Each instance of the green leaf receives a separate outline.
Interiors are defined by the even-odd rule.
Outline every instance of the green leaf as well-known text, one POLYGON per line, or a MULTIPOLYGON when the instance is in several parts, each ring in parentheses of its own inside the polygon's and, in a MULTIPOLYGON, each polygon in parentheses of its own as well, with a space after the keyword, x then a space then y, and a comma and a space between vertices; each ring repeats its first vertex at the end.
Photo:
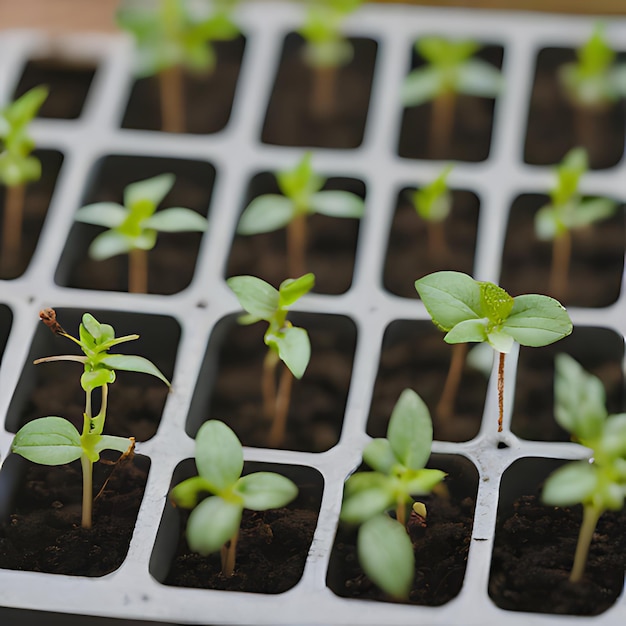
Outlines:
MULTIPOLYGON (((622 462, 626 463, 626 415, 625 413, 610 416, 606 422, 598 448, 605 455, 614 460, 618 463, 622 462)), ((621 479, 626 482, 626 475, 621 479)))
POLYGON ((175 207, 161 210, 157 212, 142 222, 142 227, 152 229, 163 232, 203 232, 207 230, 208 226, 208 220, 203 216, 193 210, 181 207, 175 207))
POLYGON ((216 495, 202 501, 191 513, 187 525, 187 540, 191 550, 205 556, 217 551, 238 532, 241 520, 242 508, 240 504, 226 501, 216 495))
POLYGON ((97 388, 104 386, 106 384, 112 384, 115 382, 116 376, 115 372, 111 370, 103 368, 99 368, 92 371, 87 371, 82 374, 80 380, 82 389, 85 391, 92 391, 97 388))
POLYGON ((24 425, 15 436, 11 448, 12 452, 20 455, 30 461, 44 465, 59 465, 69 463, 80 458, 82 451, 80 434, 70 422, 60 417, 50 416, 33 420, 24 425))
POLYGON ((363 199, 353 193, 339 190, 335 191, 330 190, 328 191, 321 191, 311 195, 309 203, 309 210, 313 212, 332 217, 345 218, 360 218, 364 215, 365 205, 363 199))
POLYGON ((535 347, 548 345, 563 338, 572 332, 573 326, 570 318, 564 307, 556 300, 547 296, 530 294, 515 297, 513 307, 510 314, 502 326, 502 331, 510 335, 521 345, 535 347))
POLYGON ((206 480, 200 476, 194 476, 179 483, 170 490, 169 497, 177 506, 188 509, 193 509, 198 503, 199 499, 202 494, 211 493, 212 485, 207 484, 206 480))
POLYGON ((365 448, 363 452, 363 459, 367 465, 378 472, 389 474, 392 468, 398 461, 387 438, 375 438, 365 448))
POLYGON ((500 93, 503 85, 503 80, 500 71, 491 64, 479 59, 469 59, 463 63, 462 69, 460 70, 457 83, 458 92, 477 97, 494 98, 500 93))
POLYGON ((96 318, 89 313, 84 313, 81 319, 81 323, 84 328, 95 341, 99 343, 102 340, 112 339, 114 337, 114 333, 113 329, 110 325, 100 324, 96 318))
POLYGON ((39 85, 29 90, 4 109, 4 114, 12 126, 26 126, 37 114, 41 106, 49 94, 49 90, 47 86, 39 85))
POLYGON ((237 233, 241 235, 250 235, 274 231, 284 227, 293 220, 296 212, 295 206, 292 200, 283 196, 275 194, 267 194, 254 198, 244 211, 237 226, 237 233))
POLYGON ((416 471, 411 475, 407 475, 406 489, 407 493, 415 496, 424 495, 431 493, 432 489, 446 477, 446 473, 440 470, 434 469, 421 469, 416 471))
POLYGON ((512 349, 514 342, 513 337, 507 333, 496 330, 487 333, 487 340, 490 346, 496 351, 507 355, 512 349))
POLYGON ((279 306, 279 292, 273 287, 266 282, 254 276, 237 276, 229 278, 226 282, 229 288, 233 291, 242 307, 252 316, 268 321, 273 317, 279 306))
POLYGON ((470 319, 477 319, 483 317, 481 305, 481 292, 479 283, 467 275, 459 272, 442 271, 430 274, 416 281, 415 287, 433 321, 441 330, 448 331, 461 322, 470 319))
POLYGON ((424 467, 430 456, 433 434, 431 416, 426 405, 416 392, 410 389, 405 389, 401 394, 392 412, 387 433, 387 438, 396 457, 405 467, 416 470, 424 467))
POLYGON ((308 273, 296 279, 287 279, 280 284, 279 289, 279 308, 288 308, 314 287, 315 281, 315 275, 311 273, 308 273))
POLYGON ((292 481, 281 475, 269 472, 258 472, 239 478, 235 490, 243 499, 244 507, 253 510, 261 511, 283 507, 293 500, 298 494, 298 489, 292 481))
POLYGON ((133 248, 132 241, 128 237, 113 230, 108 230, 98 235, 92 242, 88 251, 90 258, 98 261, 107 259, 111 257, 129 252, 133 248))
POLYGON ((75 215, 75 220, 79 222, 110 228, 116 228, 126 219, 127 213, 126 209, 117 203, 109 202, 99 202, 84 206, 77 211, 75 215))
POLYGON ((123 454, 129 451, 132 445, 132 440, 127 438, 117 436, 105 435, 99 435, 98 441, 94 447, 95 451, 99 454, 104 450, 112 450, 117 451, 123 454))
POLYGON ((218 494, 231 489, 240 478, 243 467, 243 449, 235 433, 223 422, 215 420, 209 420, 202 425, 196 437, 195 454, 197 468, 200 475, 213 487, 214 493, 218 494))
POLYGON ((312 166, 312 152, 306 152, 298 164, 291 170, 279 172, 276 177, 278 185, 282 193, 293 201, 298 209, 304 204, 308 205, 309 198, 314 193, 320 190, 325 182, 323 178, 314 173, 312 166))
POLYGON ((406 107, 410 107, 417 106, 434 99, 442 91, 443 83, 441 75, 437 68, 430 66, 425 66, 409 73, 404 80, 401 88, 400 97, 402 105, 406 107))
POLYGON ((147 200, 156 207, 160 203, 173 187, 175 180, 175 174, 162 174, 151 178, 133 183, 125 187, 124 192, 124 205, 130 209, 137 203, 147 200))
POLYGON ((487 340, 486 321, 483 317, 482 319, 471 319, 463 321, 455 325, 444 337, 444 341, 450 344, 474 342, 482 342, 487 340))
POLYGON ((100 362, 111 369, 148 374, 153 376, 159 379, 169 386, 171 385, 167 379, 153 363, 144 357, 134 355, 112 354, 104 357, 100 362))
POLYGON ((553 205, 549 204, 544 206, 535 214, 534 221, 534 227, 537 238, 543 241, 549 241, 555 238, 563 229, 563 227, 559 218, 560 216, 553 205))
POLYGON ((617 209, 619 203, 607 198, 596 198, 586 200, 577 205, 575 209, 569 217, 569 226, 572 228, 582 228, 607 218, 613 215, 617 209))
MULTIPOLYGON (((394 495, 392 489, 389 488, 387 478, 383 476, 385 482, 371 488, 356 491, 351 495, 344 498, 340 515, 341 520, 345 522, 358 524, 366 521, 374 516, 384 512, 394 504, 394 495)), ((373 471, 364 474, 375 474, 373 471)))
POLYGON ((359 530, 357 545, 359 561, 366 575, 379 587, 388 594, 396 598, 404 599, 408 598, 414 575, 415 559, 411 541, 402 525, 383 514, 366 521, 359 530))
POLYGON ((547 504, 555 506, 569 506, 583 502, 592 495, 598 486, 598 474, 595 466, 586 461, 567 463, 552 473, 545 483, 542 494, 542 500, 547 504))
POLYGON ((368 490, 380 490, 389 492, 391 494, 393 490, 389 476, 376 471, 362 471, 351 474, 346 481, 344 488, 344 495, 347 500, 357 493, 368 490))
POLYGON ((481 309, 489 321, 496 325, 500 325, 509 315, 513 307, 514 299, 502 288, 490 282, 479 282, 481 309))
POLYGON ((295 378, 301 379, 308 365, 310 359, 311 351, 310 341, 306 330, 301 328, 293 327, 287 327, 277 334, 268 336, 266 342, 270 345, 275 345, 280 358, 291 372, 295 378))

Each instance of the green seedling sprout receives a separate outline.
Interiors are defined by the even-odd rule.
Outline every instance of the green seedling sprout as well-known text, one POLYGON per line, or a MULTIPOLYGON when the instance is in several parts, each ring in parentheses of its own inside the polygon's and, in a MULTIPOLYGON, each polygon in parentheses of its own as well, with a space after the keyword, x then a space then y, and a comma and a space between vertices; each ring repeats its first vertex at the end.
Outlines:
POLYGON ((562 299, 566 298, 572 243, 572 231, 587 227, 598 221, 608 218, 617 210, 618 204, 612 200, 605 198, 582 199, 579 189, 580 178, 588 171, 588 161, 587 152, 582 148, 577 148, 570 151, 556 169, 556 184, 549 194, 551 202, 539 210, 535 217, 535 233, 540 240, 552 240, 553 246, 550 279, 550 292, 556 297, 562 299))
POLYGON ((588 459, 569 463, 555 471, 546 481, 541 496, 545 503, 555 506, 570 506, 581 503, 583 507, 583 518, 570 577, 570 582, 579 582, 583 576, 590 544, 599 518, 606 510, 619 510, 623 508, 626 491, 626 414, 608 415, 605 403, 605 391, 600 380, 583 369, 577 361, 565 354, 556 356, 555 397, 555 416, 558 423, 571 434, 573 439, 591 450, 588 459))
POLYGON ((0 110, 0 183, 6 187, 4 207, 2 248, 0 263, 3 268, 10 269, 16 262, 21 248, 23 211, 27 183, 41 178, 41 162, 30 154, 36 145, 29 134, 29 125, 48 96, 48 87, 39 86, 30 90, 17 99, 0 110))
POLYGON ((314 86, 311 101, 313 115, 319 119, 325 119, 331 116, 335 107, 336 95, 337 69, 351 61, 353 56, 353 45, 342 35, 342 25, 346 17, 358 8, 363 0, 310 0, 305 23, 298 32, 305 38, 304 59, 314 72, 314 86))
POLYGON ((315 173, 311 164, 312 154, 308 151, 294 169, 278 172, 276 176, 279 188, 283 195, 273 194, 264 194, 254 199, 243 212, 237 228, 237 234, 248 235, 269 232, 287 227, 287 270, 289 275, 300 276, 306 272, 305 256, 307 243, 307 232, 306 215, 318 213, 332 217, 353 218, 361 218, 364 211, 364 201, 358 196, 350 192, 338 190, 321 191, 326 180, 315 173))
POLYGON ((410 505, 425 518, 426 512, 423 503, 415 503, 412 496, 428 494, 444 479, 445 473, 437 469, 424 469, 431 453, 433 434, 432 423, 428 409, 419 396, 410 389, 405 389, 395 405, 388 426, 387 437, 372 440, 363 451, 363 459, 374 471, 356 473, 350 476, 345 485, 344 498, 340 516, 342 521, 360 525, 357 542, 357 550, 360 563, 368 577, 384 591, 395 598, 404 599, 408 597, 414 575, 414 553, 412 543, 406 531, 407 509, 410 505), (395 510, 395 520, 388 515, 389 510, 395 510))
POLYGON ((137 339, 139 335, 134 334, 116 338, 112 326, 100 323, 89 313, 84 314, 79 329, 79 339, 69 335, 56 320, 56 312, 52 309, 46 309, 40 312, 40 317, 54 333, 68 338, 80 347, 83 355, 63 355, 46 357, 35 360, 35 364, 59 361, 69 361, 81 363, 85 367, 79 381, 86 395, 82 434, 78 432, 72 423, 62 417, 50 416, 36 419, 23 426, 15 436, 12 446, 12 451, 33 462, 44 465, 61 465, 80 459, 83 477, 82 526, 89 529, 92 524, 92 511, 93 489, 92 484, 93 464, 98 461, 102 451, 108 449, 118 451, 125 455, 133 454, 134 439, 102 434, 105 423, 109 385, 116 381, 116 371, 129 371, 149 374, 158 378, 169 386, 169 382, 152 362, 141 356, 108 353, 110 349, 123 343, 137 339), (101 390, 100 411, 94 416, 92 408, 92 393, 97 389, 101 390))
POLYGON ((531 294, 512 297, 505 290, 490 282, 477 281, 465 274, 459 272, 444 271, 430 274, 416 281, 415 286, 427 310, 436 326, 447 333, 443 339, 450 344, 477 342, 486 342, 499 354, 497 383, 498 397, 498 433, 503 429, 504 376, 505 355, 509 353, 515 341, 524 346, 539 347, 551 344, 570 334, 573 327, 567 311, 558 301, 548 296, 531 294))
POLYGON ((284 439, 286 422, 289 407, 293 377, 301 379, 309 363, 311 351, 309 336, 305 329, 293 326, 287 318, 289 308, 299 299, 313 288, 315 279, 314 275, 310 273, 295 279, 288 279, 282 282, 277 290, 266 282, 254 276, 238 276, 229 278, 226 282, 247 314, 240 317, 239 322, 243 324, 251 324, 263 320, 269 323, 264 336, 264 343, 269 347, 263 363, 262 383, 263 409, 263 416, 272 422, 268 440, 270 446, 278 447, 284 439), (280 381, 276 387, 276 369, 280 360, 285 366, 280 377, 280 381))
POLYGON ((404 106, 411 107, 432 101, 433 105, 430 140, 430 151, 432 158, 441 158, 449 146, 451 133, 454 125, 454 118, 457 96, 461 94, 480 97, 494 98, 502 88, 502 78, 499 70, 490 64, 473 56, 481 47, 477 42, 466 40, 453 41, 437 36, 419 38, 415 45, 415 49, 426 61, 426 65, 410 72, 402 85, 401 99, 404 106))
POLYGON ((170 497, 177 506, 193 510, 189 516, 186 533, 190 549, 205 556, 220 550, 223 577, 231 577, 235 571, 236 549, 243 508, 259 511, 283 507, 297 497, 298 489, 292 481, 281 475, 270 472, 258 472, 241 477, 244 462, 242 446, 233 431, 221 421, 211 420, 203 424, 197 434, 195 445, 195 459, 199 475, 181 482, 171 490, 170 497), (207 493, 213 494, 200 502, 201 496, 207 493))
POLYGON ((148 281, 148 263, 147 252, 155 246, 158 232, 183 232, 187 231, 202 232, 209 228, 207 219, 191 209, 179 207, 169 208, 156 212, 157 207, 175 184, 174 174, 163 174, 152 178, 132 183, 125 188, 123 196, 124 206, 111 202, 99 202, 79 208, 75 216, 76 221, 109 228, 94 239, 89 248, 89 256, 95 260, 103 260, 119 254, 129 253, 129 267, 128 288, 131 293, 146 293, 148 281))
POLYGON ((219 0, 213 3, 214 11, 207 15, 200 15, 192 11, 187 0, 159 0, 157 8, 153 8, 127 3, 117 11, 117 22, 121 28, 130 32, 136 42, 137 52, 137 75, 143 77, 158 74, 159 78, 162 116, 162 130, 166 132, 185 132, 184 106, 183 69, 194 73, 211 73, 216 65, 216 52, 210 42, 233 39, 239 35, 239 29, 232 19, 232 12, 238 0, 219 0))

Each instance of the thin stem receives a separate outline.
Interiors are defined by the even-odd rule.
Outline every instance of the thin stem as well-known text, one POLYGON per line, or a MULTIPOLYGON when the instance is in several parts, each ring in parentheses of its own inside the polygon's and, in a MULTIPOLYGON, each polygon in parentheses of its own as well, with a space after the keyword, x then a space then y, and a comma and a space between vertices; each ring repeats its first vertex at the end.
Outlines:
POLYGON ((565 231, 553 239, 553 250, 551 271, 550 278, 550 293, 556 298, 560 300, 564 299, 567 293, 568 278, 571 254, 571 232, 565 231))
POLYGON ((147 293, 148 273, 148 255, 146 250, 134 248, 129 253, 129 266, 128 287, 130 293, 147 293))
POLYGON ((263 416, 267 420, 273 420, 276 404, 276 389, 275 374, 277 365, 279 361, 277 354, 271 349, 267 351, 263 364, 262 379, 263 416))
POLYGON ((498 397, 498 432, 502 432, 503 428, 504 400, 504 375, 505 353, 501 352, 499 354, 497 387, 498 397))
POLYGON ((404 527, 406 527, 406 506, 404 502, 398 501, 396 505, 396 518, 399 523, 404 527))
POLYGON ((184 85, 182 68, 177 65, 163 70, 159 73, 159 79, 162 121, 162 128, 163 132, 181 133, 185 132, 184 107, 184 85))
POLYGON ((222 547, 220 552, 222 569, 222 575, 225 577, 231 577, 234 573, 236 558, 236 550, 239 531, 238 529, 234 536, 222 547))
POLYGON ((307 231, 306 214, 297 214, 287 226, 287 263, 289 276, 295 278, 302 276, 305 272, 305 256, 307 244, 307 231))
POLYGON ((460 343, 452 345, 452 352, 451 359, 444 387, 437 408, 437 415, 443 420, 447 420, 452 416, 459 386, 468 349, 468 344, 464 343, 460 343))
POLYGON ((573 566, 569 578, 570 582, 579 582, 583 575, 587 560, 589 548, 598 520, 603 511, 592 506, 585 505, 583 508, 583 519, 580 530, 576 548, 573 566))
POLYGON ((268 439, 268 443, 270 447, 279 447, 284 441, 287 417, 289 409, 293 379, 293 375, 289 369, 285 366, 282 371, 278 391, 276 396, 274 416, 271 430, 268 439))
POLYGON ((315 66, 313 69, 313 91, 311 103, 313 117, 320 120, 325 120, 331 117, 335 107, 336 95, 337 76, 338 72, 336 66, 315 66))
POLYGON ((456 94, 453 92, 446 92, 435 98, 432 104, 432 118, 429 147, 431 158, 436 159, 442 159, 448 151, 453 128, 456 104, 456 94))
POLYGON ((82 497, 82 518, 81 523, 82 527, 88 529, 92 527, 92 507, 93 485, 93 480, 92 476, 93 472, 93 462, 83 453, 80 458, 81 462, 83 490, 82 497))
POLYGON ((18 265, 20 252, 22 244, 22 227, 24 203, 26 188, 24 184, 20 184, 6 187, 5 197, 3 227, 1 262, 2 268, 6 271, 10 271, 18 265))

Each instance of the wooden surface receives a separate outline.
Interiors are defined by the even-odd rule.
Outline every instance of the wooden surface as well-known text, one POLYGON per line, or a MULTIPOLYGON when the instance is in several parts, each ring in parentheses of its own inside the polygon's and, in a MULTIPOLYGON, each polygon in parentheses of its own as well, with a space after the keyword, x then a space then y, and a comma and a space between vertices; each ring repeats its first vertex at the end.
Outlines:
MULTIPOLYGON (((120 0, 0 0, 0 29, 13 28, 38 28, 54 33, 78 31, 115 31, 113 15, 120 0)), ((435 6, 472 7, 567 12, 589 14, 626 14, 626 0, 545 0, 406 0, 411 4, 419 4, 435 6)))

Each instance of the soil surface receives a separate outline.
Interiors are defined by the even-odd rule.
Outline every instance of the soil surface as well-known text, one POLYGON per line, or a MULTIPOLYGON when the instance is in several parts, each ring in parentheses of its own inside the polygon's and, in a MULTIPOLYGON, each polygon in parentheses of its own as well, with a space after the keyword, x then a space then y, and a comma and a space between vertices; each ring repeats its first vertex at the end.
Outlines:
MULTIPOLYGON (((306 256, 307 270, 316 274, 314 293, 339 294, 348 290, 352 282, 359 226, 359 220, 352 218, 336 218, 316 214, 307 216, 307 244, 306 256)), ((229 256, 226 273, 226 277, 249 274, 262 278, 277 288, 283 280, 290 277, 287 269, 286 228, 275 231, 254 235, 235 235, 229 256)), ((245 205, 247 206, 256 197, 267 194, 281 194, 273 174, 259 174, 251 182, 245 205)), ((326 181, 323 190, 337 190, 348 191, 364 198, 366 189, 362 182, 355 179, 333 178, 326 181)))
POLYGON ((452 190, 452 206, 449 216, 443 221, 444 246, 441 250, 437 245, 431 248, 428 223, 418 215, 410 200, 415 188, 406 188, 399 193, 388 242, 384 270, 384 287, 394 294, 406 297, 419 298, 414 286, 414 281, 434 271, 451 270, 472 274, 474 265, 479 203, 477 196, 469 191, 452 190))
POLYGON ((552 242, 538 241, 534 231, 534 216, 538 210, 549 202, 548 196, 537 194, 523 194, 515 200, 510 212, 503 255, 500 285, 513 296, 529 293, 536 293, 554 296, 566 306, 597 307, 608 306, 616 301, 620 293, 624 263, 624 251, 626 244, 623 205, 619 205, 613 216, 584 229, 572 231, 572 251, 567 292, 563 295, 550 293, 549 284, 550 270, 552 259, 552 242))
POLYGON ((568 151, 574 147, 581 146, 587 148, 591 168, 606 168, 616 165, 622 158, 624 150, 625 116, 626 108, 623 100, 596 111, 583 111, 573 106, 561 87, 558 77, 558 68, 577 59, 573 49, 547 48, 540 51, 537 58, 534 81, 529 108, 526 139, 524 150, 524 159, 527 163, 539 165, 554 164, 560 162, 568 151))
POLYGON ((377 45, 372 39, 349 39, 354 49, 354 55, 351 61, 338 69, 335 79, 334 108, 328 115, 315 115, 311 107, 314 91, 314 72, 302 59, 304 41, 300 35, 293 33, 286 38, 280 63, 268 106, 261 139, 264 143, 293 146, 336 148, 356 148, 362 143, 368 109, 377 45))
MULTIPOLYGON (((184 88, 185 116, 187 132, 197 134, 214 133, 223 129, 229 120, 245 46, 243 36, 234 40, 214 43, 217 61, 214 71, 208 74, 198 74, 184 73, 184 88)), ((150 130, 161 130, 161 108, 158 78, 153 76, 139 79, 133 85, 122 123, 123 128, 150 130)))
POLYGON ((106 485, 103 492, 95 498, 92 529, 84 529, 80 526, 82 481, 79 461, 68 465, 49 467, 24 462, 25 473, 17 486, 17 498, 8 516, 0 525, 0 564, 1 568, 83 576, 101 576, 118 568, 126 557, 146 482, 149 463, 145 457, 135 457, 134 461, 126 460, 116 465, 96 464, 94 468, 94 496, 106 485))
POLYGON ((600 519, 594 535, 583 580, 579 583, 571 583, 568 579, 573 560, 582 514, 581 507, 570 508, 549 507, 538 503, 536 496, 523 496, 515 502, 512 513, 498 517, 489 588, 489 595, 499 607, 511 610, 562 614, 595 615, 604 611, 614 603, 623 589, 626 564, 626 537, 623 531, 626 520, 625 512, 607 512, 600 519))

